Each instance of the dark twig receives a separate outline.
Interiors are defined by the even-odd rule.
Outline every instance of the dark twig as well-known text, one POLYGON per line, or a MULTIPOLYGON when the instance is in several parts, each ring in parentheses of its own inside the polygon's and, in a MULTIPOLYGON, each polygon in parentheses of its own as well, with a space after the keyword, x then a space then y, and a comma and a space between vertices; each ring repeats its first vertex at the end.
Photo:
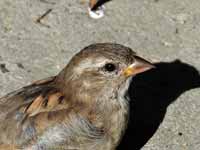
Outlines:
MULTIPOLYGON (((52 10, 53 9, 48 9, 45 13, 38 18, 37 18, 36 22, 40 24, 45 25, 41 22, 52 10)), ((48 27, 49 27, 49 26, 48 25, 48 27)))
POLYGON ((40 2, 50 4, 55 5, 57 3, 55 2, 50 2, 47 0, 40 0, 40 2))
POLYGON ((111 1, 112 0, 98 0, 96 4, 90 9, 93 11, 94 11, 98 9, 98 7, 102 6, 104 3, 111 1))

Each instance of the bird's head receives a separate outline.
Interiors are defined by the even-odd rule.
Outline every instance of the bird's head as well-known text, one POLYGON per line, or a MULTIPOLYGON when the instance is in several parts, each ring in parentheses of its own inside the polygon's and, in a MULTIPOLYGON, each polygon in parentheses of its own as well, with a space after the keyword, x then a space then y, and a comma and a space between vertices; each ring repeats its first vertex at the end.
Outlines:
POLYGON ((94 44, 87 47, 82 50, 74 56, 66 67, 63 71, 63 75, 65 83, 65 85, 69 87, 69 90, 73 90, 78 94, 84 93, 84 95, 89 92, 89 95, 95 96, 100 95, 98 96, 103 96, 102 91, 105 93, 114 92, 114 90, 118 90, 121 85, 129 78, 154 67, 151 63, 136 55, 130 48, 117 44, 105 43, 99 44, 94 44))

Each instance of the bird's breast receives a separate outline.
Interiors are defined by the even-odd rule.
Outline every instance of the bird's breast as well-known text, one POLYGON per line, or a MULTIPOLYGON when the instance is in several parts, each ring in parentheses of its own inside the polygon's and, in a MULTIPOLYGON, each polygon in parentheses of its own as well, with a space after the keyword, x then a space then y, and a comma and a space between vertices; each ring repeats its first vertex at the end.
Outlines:
POLYGON ((129 100, 127 95, 128 88, 130 84, 131 79, 129 79, 121 85, 120 85, 119 89, 117 93, 117 95, 113 101, 115 102, 112 113, 109 114, 109 116, 110 122, 109 120, 110 125, 110 129, 109 133, 112 137, 114 144, 114 145, 118 145, 118 144, 123 136, 124 133, 126 129, 128 121, 129 115, 129 100))

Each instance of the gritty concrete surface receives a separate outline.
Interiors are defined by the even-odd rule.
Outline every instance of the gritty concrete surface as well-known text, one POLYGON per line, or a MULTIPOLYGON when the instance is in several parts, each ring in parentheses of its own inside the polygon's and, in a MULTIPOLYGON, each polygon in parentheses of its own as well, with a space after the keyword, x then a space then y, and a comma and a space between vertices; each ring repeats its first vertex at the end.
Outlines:
MULTIPOLYGON (((116 42, 130 47, 143 56, 154 62, 171 62, 177 59, 194 67, 200 71, 200 0, 114 0, 106 5, 105 17, 99 20, 94 20, 88 17, 87 12, 87 3, 82 3, 82 0, 0 0, 0 65, 0 95, 2 96, 7 93, 30 83, 35 80, 43 78, 57 74, 65 65, 73 55, 82 48, 90 44, 98 42, 116 42), (36 23, 37 18, 49 9, 53 9, 42 21, 43 25, 36 23)), ((167 107, 167 111, 159 127, 149 140, 143 147, 142 150, 200 150, 200 88, 191 88, 190 90, 186 90, 167 107)), ((173 71, 168 73, 173 76, 173 71)))

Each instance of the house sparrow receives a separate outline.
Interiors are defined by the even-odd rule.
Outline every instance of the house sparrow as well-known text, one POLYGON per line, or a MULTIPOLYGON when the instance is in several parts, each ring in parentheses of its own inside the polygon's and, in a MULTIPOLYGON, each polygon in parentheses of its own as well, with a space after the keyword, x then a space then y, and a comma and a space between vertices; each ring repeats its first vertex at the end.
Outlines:
POLYGON ((89 5, 88 11, 91 18, 95 19, 99 19, 103 17, 104 15, 104 10, 105 8, 103 4, 111 0, 90 0, 89 5))
POLYGON ((10 149, 41 150, 53 149, 82 150, 114 150, 120 141, 126 128, 129 111, 129 102, 126 96, 125 96, 132 76, 150 69, 154 67, 151 63, 138 56, 130 48, 117 44, 103 43, 101 44, 94 44, 85 48, 75 55, 63 70, 56 76, 35 82, 32 84, 9 94, 0 99, 0 149, 10 149))

